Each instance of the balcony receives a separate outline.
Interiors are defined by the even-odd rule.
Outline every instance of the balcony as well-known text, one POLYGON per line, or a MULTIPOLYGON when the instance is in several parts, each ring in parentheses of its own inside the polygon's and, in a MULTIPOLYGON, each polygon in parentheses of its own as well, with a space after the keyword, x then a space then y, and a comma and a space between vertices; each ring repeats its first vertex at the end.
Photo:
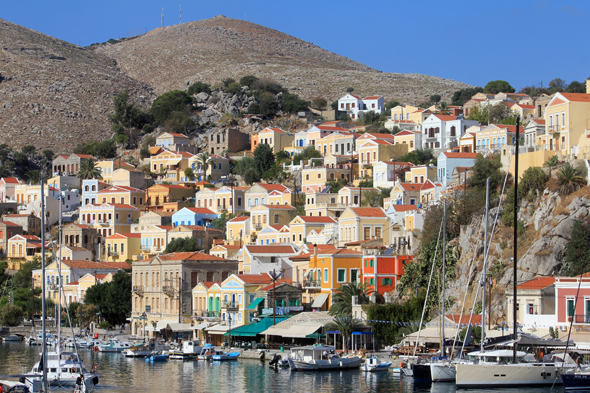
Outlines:
POLYGON ((118 257, 119 255, 119 253, 117 252, 108 252, 108 256, 111 257, 118 257))
POLYGON ((162 289, 163 293, 170 297, 174 296, 175 292, 175 289, 171 286, 163 286, 162 289))
POLYGON ((132 293, 134 293, 138 295, 139 296, 143 296, 144 290, 143 291, 143 286, 133 286, 132 291, 132 293))
POLYGON ((258 231, 262 229, 263 228, 263 224, 259 223, 256 223, 252 226, 254 226, 254 229, 258 231))
POLYGON ((303 283, 303 287, 306 288, 321 288, 321 280, 304 280, 303 283))
POLYGON ((556 125, 549 125, 547 129, 549 134, 559 133, 561 129, 561 127, 556 125))
POLYGON ((238 302, 226 301, 223 304, 223 308, 230 309, 237 309, 239 308, 239 304, 238 302))
POLYGON ((573 322, 577 324, 590 324, 590 315, 575 315, 572 317, 573 316, 568 316, 567 322, 571 322, 572 318, 575 320, 573 322))

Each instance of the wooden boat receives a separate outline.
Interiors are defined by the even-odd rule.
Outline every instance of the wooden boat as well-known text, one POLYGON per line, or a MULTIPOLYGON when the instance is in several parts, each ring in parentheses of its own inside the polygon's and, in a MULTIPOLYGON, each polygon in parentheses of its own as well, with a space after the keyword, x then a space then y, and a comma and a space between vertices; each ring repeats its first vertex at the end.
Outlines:
POLYGON ((289 364, 292 371, 313 371, 334 370, 355 368, 359 368, 362 362, 362 358, 358 356, 342 357, 335 353, 335 348, 332 346, 309 346, 292 348, 289 358, 289 364))
POLYGON ((369 372, 375 372, 386 371, 392 366, 392 362, 381 362, 378 358, 374 357, 373 357, 366 359, 364 364, 362 364, 361 369, 362 371, 369 372))

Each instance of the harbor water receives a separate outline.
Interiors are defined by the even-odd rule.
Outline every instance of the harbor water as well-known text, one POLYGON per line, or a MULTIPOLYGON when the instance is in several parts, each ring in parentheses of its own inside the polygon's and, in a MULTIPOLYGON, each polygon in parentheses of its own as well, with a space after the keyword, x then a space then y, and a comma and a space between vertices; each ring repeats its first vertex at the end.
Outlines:
MULTIPOLYGON (((291 393, 314 392, 381 392, 414 393, 497 392, 501 390, 457 390, 453 383, 440 383, 414 384, 411 379, 399 377, 390 372, 372 373, 364 373, 359 370, 353 370, 329 372, 292 372, 287 369, 276 370, 269 368, 268 364, 257 360, 241 359, 237 361, 219 362, 171 360, 164 362, 151 364, 147 363, 141 358, 126 358, 123 354, 107 353, 95 353, 82 348, 80 355, 84 361, 87 369, 97 366, 100 382, 95 391, 99 393, 121 392, 162 393, 216 392, 229 393, 252 392, 280 392, 291 393)), ((39 360, 40 347, 31 347, 22 342, 0 343, 0 375, 27 373, 31 369, 34 363, 39 360)), ((502 393, 563 393, 563 387, 537 389, 502 389, 502 393)), ((55 391, 70 392, 70 389, 51 389, 55 391)))

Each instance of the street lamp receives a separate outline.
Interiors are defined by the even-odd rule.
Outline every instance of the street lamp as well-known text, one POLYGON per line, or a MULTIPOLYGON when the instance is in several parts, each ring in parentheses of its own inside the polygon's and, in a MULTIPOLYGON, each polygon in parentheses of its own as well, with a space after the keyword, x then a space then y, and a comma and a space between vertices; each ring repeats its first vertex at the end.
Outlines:
POLYGON ((140 320, 143 320, 143 342, 145 342, 145 331, 147 320, 147 316, 146 312, 143 312, 140 317, 140 320))

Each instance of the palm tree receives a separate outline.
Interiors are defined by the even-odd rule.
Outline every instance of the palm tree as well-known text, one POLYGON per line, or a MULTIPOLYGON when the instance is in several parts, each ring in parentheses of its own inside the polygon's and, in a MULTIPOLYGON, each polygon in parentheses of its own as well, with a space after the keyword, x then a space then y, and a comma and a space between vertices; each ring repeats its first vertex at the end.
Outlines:
POLYGON ((360 320, 352 317, 336 317, 331 323, 326 324, 325 329, 327 331, 339 331, 342 336, 343 340, 343 351, 347 352, 348 348, 347 346, 348 340, 352 335, 353 332, 359 329, 364 326, 360 320))
POLYGON ((79 172, 77 173, 77 177, 81 179, 101 179, 102 177, 101 170, 96 167, 96 162, 91 159, 86 159, 82 161, 81 160, 79 172))
POLYGON ((333 297, 333 303, 329 310, 329 314, 338 317, 349 317, 352 313, 352 297, 357 295, 360 304, 367 303, 369 295, 374 291, 368 289, 368 284, 362 284, 358 282, 351 283, 347 283, 338 287, 333 297))
POLYGON ((575 167, 568 163, 559 171, 557 175, 560 185, 561 185, 560 190, 567 195, 579 189, 586 184, 586 180, 582 173, 580 169, 575 167))
POLYGON ((196 160, 202 170, 203 176, 206 177, 209 166, 215 163, 215 161, 210 155, 208 152, 204 152, 197 155, 197 159, 196 160))

